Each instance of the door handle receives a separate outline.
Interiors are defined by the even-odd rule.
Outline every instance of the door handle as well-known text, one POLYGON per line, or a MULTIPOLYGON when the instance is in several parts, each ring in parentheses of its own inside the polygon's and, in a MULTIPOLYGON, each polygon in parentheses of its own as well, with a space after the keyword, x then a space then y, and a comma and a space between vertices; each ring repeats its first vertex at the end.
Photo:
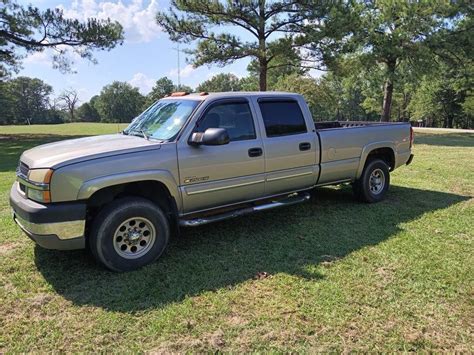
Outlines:
POLYGON ((260 148, 252 148, 248 150, 248 153, 249 157, 257 157, 262 155, 263 154, 263 150, 260 148))
POLYGON ((304 142, 299 144, 299 150, 302 151, 310 150, 311 148, 311 144, 308 142, 304 142))

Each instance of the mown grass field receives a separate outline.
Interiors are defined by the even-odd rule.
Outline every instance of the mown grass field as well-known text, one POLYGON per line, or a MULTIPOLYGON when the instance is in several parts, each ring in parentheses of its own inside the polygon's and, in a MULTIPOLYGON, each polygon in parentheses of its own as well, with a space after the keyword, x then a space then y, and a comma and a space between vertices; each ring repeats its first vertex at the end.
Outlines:
POLYGON ((125 274, 110 273, 98 267, 85 251, 61 252, 44 250, 35 246, 11 221, 8 196, 19 156, 23 150, 41 143, 69 137, 118 131, 115 125, 77 124, 73 125, 22 127, 0 127, 0 270, 0 352, 47 351, 162 351, 387 351, 474 351, 474 232, 474 134, 416 134, 415 161, 408 167, 403 167, 392 174, 392 186, 387 200, 379 204, 367 205, 354 202, 350 187, 317 189, 308 203, 184 231, 181 238, 173 240, 163 257, 157 262, 139 271, 125 274))

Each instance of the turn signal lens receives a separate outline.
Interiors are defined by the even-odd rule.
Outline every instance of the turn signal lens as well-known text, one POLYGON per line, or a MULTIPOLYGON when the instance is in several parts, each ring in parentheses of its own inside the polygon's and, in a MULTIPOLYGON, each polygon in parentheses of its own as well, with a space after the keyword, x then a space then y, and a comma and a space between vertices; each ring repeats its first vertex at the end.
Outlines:
POLYGON ((49 190, 37 190, 32 188, 28 188, 27 193, 29 198, 35 201, 40 202, 47 203, 51 202, 51 195, 49 190))
POLYGON ((31 169, 29 172, 28 179, 33 182, 40 183, 49 184, 51 181, 53 170, 49 169, 31 169))

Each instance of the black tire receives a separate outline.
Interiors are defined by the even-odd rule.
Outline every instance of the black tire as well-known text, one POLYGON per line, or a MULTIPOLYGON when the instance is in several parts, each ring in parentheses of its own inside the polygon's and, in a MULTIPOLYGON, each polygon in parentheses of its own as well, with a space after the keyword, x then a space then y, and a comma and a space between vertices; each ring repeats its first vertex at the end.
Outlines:
MULTIPOLYGON (((168 220, 159 207, 146 199, 138 197, 125 197, 113 201, 105 206, 98 214, 92 224, 91 232, 89 236, 89 246, 92 253, 97 262, 110 270, 120 272, 135 270, 151 263, 161 256, 167 245, 169 240, 170 228, 168 220), (140 221, 146 221, 146 225, 145 229, 150 229, 154 235, 153 241, 146 245, 147 241, 145 243, 146 247, 141 247, 143 255, 138 256, 123 256, 116 248, 120 249, 116 240, 122 240, 122 237, 116 237, 116 232, 127 223, 131 224, 136 217, 140 221)), ((133 247, 127 238, 127 241, 123 241, 130 249, 121 252, 132 254, 133 247)), ((141 239, 137 239, 137 243, 142 243, 141 239)), ((143 222, 139 225, 145 225, 143 222)))
POLYGON ((390 180, 389 167, 382 159, 374 159, 367 162, 360 178, 354 182, 353 187, 354 195, 360 202, 373 203, 382 201, 385 197, 389 188, 390 180), (375 178, 375 182, 371 184, 371 177, 375 178), (376 181, 382 181, 382 185, 377 184, 376 181), (381 178, 376 178, 372 175, 373 173, 381 178))

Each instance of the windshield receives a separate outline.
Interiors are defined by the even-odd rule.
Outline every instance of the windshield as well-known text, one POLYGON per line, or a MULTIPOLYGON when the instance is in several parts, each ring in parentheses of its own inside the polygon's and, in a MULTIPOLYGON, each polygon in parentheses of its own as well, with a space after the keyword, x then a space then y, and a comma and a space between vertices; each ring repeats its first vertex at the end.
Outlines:
POLYGON ((131 124, 124 130, 124 134, 140 135, 146 138, 151 138, 161 140, 168 140, 174 137, 179 131, 196 106, 198 105, 199 101, 189 100, 175 100, 167 99, 158 101, 133 120, 131 124))

